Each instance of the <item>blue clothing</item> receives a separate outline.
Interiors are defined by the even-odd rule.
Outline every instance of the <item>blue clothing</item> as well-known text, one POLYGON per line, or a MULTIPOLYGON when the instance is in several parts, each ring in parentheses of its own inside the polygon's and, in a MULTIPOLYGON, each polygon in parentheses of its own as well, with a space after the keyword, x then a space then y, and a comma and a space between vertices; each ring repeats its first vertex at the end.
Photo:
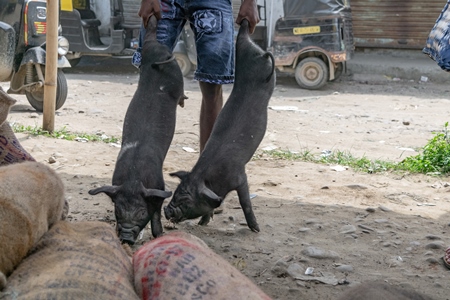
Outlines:
MULTIPOLYGON (((197 68, 194 74, 194 79, 205 82, 216 84, 225 84, 234 82, 234 22, 231 0, 161 0, 162 18, 158 21, 157 34, 157 40, 161 43, 169 47, 172 52, 176 45, 176 43, 186 21, 189 21, 194 32, 196 45, 197 57, 197 68)), ((137 66, 140 64, 140 52, 145 34, 145 28, 141 26, 139 42, 139 48, 133 56, 132 63, 137 66)))
POLYGON ((422 51, 426 54, 430 56, 444 71, 450 72, 450 5, 450 0, 449 0, 444 7, 440 15, 436 21, 427 39, 426 44, 422 51))

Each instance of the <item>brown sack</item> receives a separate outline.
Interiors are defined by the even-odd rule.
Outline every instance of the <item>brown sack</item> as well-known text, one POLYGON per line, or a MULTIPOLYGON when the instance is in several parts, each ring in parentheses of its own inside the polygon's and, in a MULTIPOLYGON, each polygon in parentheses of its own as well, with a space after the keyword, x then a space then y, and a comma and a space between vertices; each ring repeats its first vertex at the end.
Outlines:
POLYGON ((11 128, 6 120, 9 113, 10 107, 17 101, 11 97, 0 87, 0 165, 6 165, 18 162, 27 161, 35 161, 33 157, 27 152, 23 148, 20 144, 11 128))
POLYGON ((168 299, 212 299, 216 300, 225 299, 241 300, 248 299, 271 299, 258 288, 251 280, 246 277, 224 259, 215 253, 200 239, 190 234, 183 232, 173 232, 144 244, 133 256, 134 282, 136 291, 142 300, 157 299, 161 300, 168 299))
POLYGON ((16 103, 16 100, 10 96, 0 87, 0 125, 2 125, 6 120, 10 110, 10 107, 16 103))
MULTIPOLYGON (((40 163, 34 162, 25 162, 1 167, 0 168, 0 272, 9 275, 48 229, 57 221, 63 217, 63 210, 65 202, 64 193, 64 187, 62 182, 58 175, 50 168, 40 163)), ((0 274, 0 286, 3 281, 0 274)))
POLYGON ((0 166, 5 165, 26 161, 36 161, 21 145, 15 135, 8 122, 4 122, 0 127, 0 166))
POLYGON ((41 239, 33 251, 17 268, 8 279, 8 282, 3 294, 0 293, 0 300, 40 299, 45 300, 49 299, 56 300, 77 299, 102 300, 123 299, 130 300, 139 299, 134 291, 131 259, 122 247, 113 228, 107 223, 92 221, 70 223, 66 221, 60 221, 53 226, 41 239))

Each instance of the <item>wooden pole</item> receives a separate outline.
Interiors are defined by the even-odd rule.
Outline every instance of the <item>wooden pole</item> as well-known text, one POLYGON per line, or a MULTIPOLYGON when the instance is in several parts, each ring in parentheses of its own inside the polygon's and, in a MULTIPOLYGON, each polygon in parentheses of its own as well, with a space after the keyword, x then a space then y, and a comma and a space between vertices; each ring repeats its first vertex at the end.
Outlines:
POLYGON ((59 0, 47 0, 47 21, 46 44, 46 58, 45 73, 44 92, 43 115, 43 129, 53 133, 54 130, 56 98, 57 78, 57 59, 58 37, 58 27, 59 5, 59 0))

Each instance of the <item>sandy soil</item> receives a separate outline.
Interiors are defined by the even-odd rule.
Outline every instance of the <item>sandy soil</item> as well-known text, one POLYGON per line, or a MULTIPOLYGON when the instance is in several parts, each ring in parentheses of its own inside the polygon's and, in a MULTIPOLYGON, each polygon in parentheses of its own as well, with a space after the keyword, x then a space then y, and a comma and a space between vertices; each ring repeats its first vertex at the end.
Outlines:
MULTIPOLYGON (((204 227, 197 225, 197 220, 186 221, 176 226, 178 230, 190 232, 203 239, 208 245, 251 279, 274 299, 334 299, 350 286, 370 280, 383 280, 394 285, 419 290, 437 299, 448 299, 450 271, 443 266, 441 258, 446 247, 450 245, 450 192, 449 179, 422 175, 368 174, 352 170, 334 171, 332 166, 297 161, 277 160, 264 155, 246 165, 255 213, 261 228, 261 233, 253 233, 247 227, 235 193, 231 193, 225 201, 223 213, 217 214, 209 225, 204 227), (305 275, 306 268, 314 268, 311 275, 305 275)), ((413 150, 424 145, 433 135, 433 131, 441 130, 450 113, 450 94, 448 86, 426 83, 395 81, 379 81, 353 76, 328 85, 322 91, 308 91, 297 88, 294 78, 280 78, 270 103, 267 133, 257 152, 271 148, 301 152, 307 150, 317 153, 327 150, 350 151, 354 156, 393 161, 418 153, 413 150)), ((69 131, 120 137, 125 112, 137 86, 138 73, 125 61, 98 59, 66 71, 70 93, 66 104, 57 113, 55 129, 65 128, 69 131)), ((21 144, 39 161, 51 165, 63 177, 70 206, 69 219, 74 222, 81 220, 102 220, 114 224, 113 205, 106 195, 91 196, 86 192, 91 188, 110 183, 119 147, 115 145, 98 142, 79 142, 18 134, 21 144)), ((164 173, 168 189, 174 191, 179 179, 169 177, 169 172, 191 169, 198 157, 198 116, 200 104, 200 93, 197 83, 190 77, 185 79, 186 105, 178 110, 176 132, 164 165, 164 173), (189 147, 197 152, 188 152, 189 147)), ((18 100, 7 120, 25 125, 42 126, 42 114, 34 112, 24 96, 13 96, 18 100)), ((150 240, 150 231, 146 230, 135 248, 150 240)), ((165 231, 174 230, 164 219, 165 231)), ((231 86, 226 86, 225 95, 230 94, 231 86)))

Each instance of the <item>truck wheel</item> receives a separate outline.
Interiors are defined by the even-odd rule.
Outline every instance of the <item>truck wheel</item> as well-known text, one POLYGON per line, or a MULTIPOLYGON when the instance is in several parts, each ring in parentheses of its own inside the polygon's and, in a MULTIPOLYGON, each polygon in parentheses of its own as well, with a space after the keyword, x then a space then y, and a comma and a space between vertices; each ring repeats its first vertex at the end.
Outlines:
POLYGON ((187 76, 190 73, 191 69, 191 63, 187 55, 182 53, 174 53, 175 57, 178 64, 179 65, 182 72, 183 76, 187 76))
MULTIPOLYGON (((67 81, 65 75, 61 69, 57 69, 57 77, 56 98, 56 102, 55 111, 62 107, 66 100, 68 92, 68 88, 67 81)), ((39 88, 33 91, 27 91, 25 92, 27 99, 33 108, 37 111, 42 112, 43 111, 44 91, 44 87, 39 88)))
POLYGON ((295 78, 298 84, 301 88, 308 89, 312 90, 319 89, 327 82, 329 75, 328 69, 326 64, 319 58, 315 57, 308 57, 300 61, 295 70, 295 78))

